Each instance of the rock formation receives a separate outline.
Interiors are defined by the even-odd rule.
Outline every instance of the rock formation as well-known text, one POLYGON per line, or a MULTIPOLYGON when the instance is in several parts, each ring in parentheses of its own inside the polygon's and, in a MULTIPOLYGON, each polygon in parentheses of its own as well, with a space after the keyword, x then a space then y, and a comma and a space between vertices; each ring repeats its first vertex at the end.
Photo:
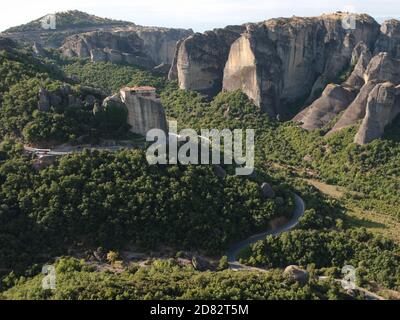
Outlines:
POLYGON ((312 130, 324 127, 326 125, 331 121, 341 112, 347 108, 356 95, 356 91, 352 88, 331 84, 326 87, 322 95, 322 96, 296 116, 293 120, 302 123, 302 128, 308 130, 312 130))
POLYGON ((384 132, 385 127, 392 122, 395 117, 400 113, 400 86, 396 87, 391 82, 387 82, 376 85, 369 95, 366 110, 366 114, 355 138, 355 143, 360 144, 365 144, 381 137, 384 132))
POLYGON ((343 114, 339 119, 337 123, 336 123, 328 134, 329 135, 342 129, 350 126, 355 124, 359 121, 364 118, 366 109, 366 105, 368 100, 369 94, 377 84, 378 82, 374 81, 370 81, 364 85, 357 96, 353 101, 347 108, 343 114))
POLYGON ((291 266, 286 267, 283 274, 287 276, 294 281, 298 282, 299 284, 304 285, 306 284, 309 278, 309 275, 307 271, 302 269, 298 266, 294 265, 289 265, 291 266))
POLYGON ((166 118, 163 106, 157 97, 154 88, 148 87, 136 87, 128 88, 130 87, 121 89, 119 94, 113 96, 108 98, 118 103, 125 105, 128 111, 127 121, 131 128, 131 132, 145 136, 150 129, 160 129, 166 132, 168 131, 166 118))
POLYGON ((351 64, 354 68, 349 78, 345 81, 344 85, 359 89, 365 84, 364 75, 365 72, 372 57, 372 55, 368 47, 364 42, 359 42, 356 46, 353 51, 352 57, 351 64))
POLYGON ((382 52, 387 52, 395 58, 400 59, 400 21, 392 19, 383 23, 381 27, 381 32, 375 46, 375 54, 382 52))
POLYGON ((175 56, 170 74, 170 80, 178 79, 180 89, 193 90, 209 95, 214 95, 220 92, 222 88, 223 74, 224 67, 228 57, 231 44, 239 37, 244 28, 239 26, 231 27, 231 26, 224 29, 216 29, 212 31, 205 32, 204 34, 197 33, 185 39, 179 43, 175 56))
POLYGON ((265 182, 261 185, 261 189, 262 197, 265 199, 271 199, 275 197, 275 193, 273 189, 272 188, 269 183, 265 182))
POLYGON ((322 96, 312 104, 297 115, 293 120, 301 123, 302 127, 307 130, 321 128, 328 123, 327 118, 331 120, 342 111, 345 110, 328 134, 328 136, 344 128, 362 123, 356 135, 354 142, 360 144, 366 144, 377 138, 381 137, 386 126, 391 123, 398 114, 398 92, 396 87, 400 82, 400 60, 396 58, 398 54, 397 49, 400 30, 396 21, 392 20, 382 25, 381 32, 373 50, 376 54, 372 57, 370 49, 365 43, 361 42, 356 45, 353 51, 351 63, 354 67, 353 71, 346 81, 338 87, 357 93, 356 97, 350 100, 340 96, 337 102, 341 107, 333 109, 331 103, 326 96, 326 91, 330 92, 329 85, 325 90, 322 96), (382 53, 378 50, 388 50, 382 53))
POLYGON ((273 117, 279 113, 280 97, 280 92, 283 84, 279 80, 282 74, 282 65, 274 46, 273 42, 264 36, 265 30, 248 26, 246 32, 232 44, 228 58, 224 69, 223 88, 228 91, 241 90, 263 110, 273 117), (265 37, 263 41, 257 42, 256 38, 265 37))
POLYGON ((137 65, 144 68, 150 68, 155 66, 155 63, 148 57, 144 53, 144 45, 143 40, 134 33, 130 33, 94 32, 80 34, 74 35, 67 38, 60 49, 64 56, 85 58, 90 57, 92 62, 109 61, 109 62, 118 63, 123 62, 137 65))
POLYGON ((56 110, 63 110, 69 108, 82 108, 84 107, 91 108, 97 103, 103 99, 102 95, 92 89, 87 87, 79 94, 72 89, 69 85, 65 84, 57 89, 51 92, 43 88, 40 88, 38 94, 38 110, 45 112, 49 112, 52 107, 56 110))
POLYGON ((336 77, 350 62, 354 48, 361 40, 371 49, 378 38, 379 26, 369 15, 355 15, 357 28, 353 30, 344 29, 342 21, 347 14, 338 13, 314 18, 306 18, 272 19, 262 23, 250 24, 239 27, 228 27, 219 31, 219 34, 231 34, 222 40, 213 32, 195 35, 183 41, 177 51, 177 56, 170 72, 177 76, 182 89, 194 90, 213 95, 222 87, 227 90, 241 89, 246 93, 266 112, 273 116, 286 112, 286 105, 302 97, 311 96, 336 77))
POLYGON ((400 84, 400 60, 393 58, 389 53, 380 53, 372 58, 365 71, 364 76, 364 81, 366 82, 355 99, 349 106, 341 117, 328 134, 336 132, 346 127, 354 125, 363 120, 362 124, 355 138, 355 142, 359 144, 370 143, 373 139, 381 137, 384 131, 385 126, 391 123, 397 114, 397 109, 394 102, 385 100, 390 99, 394 90, 389 87, 386 83, 400 84), (391 111, 391 115, 384 113, 391 111), (383 115, 378 115, 380 110, 383 115))

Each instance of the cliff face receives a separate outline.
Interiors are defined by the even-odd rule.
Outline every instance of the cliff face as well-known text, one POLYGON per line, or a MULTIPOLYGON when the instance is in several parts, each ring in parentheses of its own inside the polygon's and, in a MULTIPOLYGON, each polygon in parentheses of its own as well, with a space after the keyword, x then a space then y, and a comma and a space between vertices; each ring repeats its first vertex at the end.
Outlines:
POLYGON ((278 56, 273 42, 265 36, 266 32, 265 28, 256 28, 248 26, 246 32, 232 44, 224 70, 223 83, 223 89, 229 91, 240 89, 260 107, 265 112, 274 117, 280 105, 280 99, 279 95, 282 89, 282 64, 278 56), (261 42, 256 40, 263 37, 261 42))
POLYGON ((375 54, 382 52, 388 52, 392 57, 400 59, 400 21, 396 20, 390 20, 383 23, 381 27, 381 32, 375 46, 375 54))
POLYGON ((238 27, 228 27, 224 29, 217 29, 201 34, 197 33, 185 39, 179 44, 170 74, 170 80, 178 79, 180 89, 193 90, 209 95, 214 95, 220 92, 222 88, 223 74, 224 67, 228 56, 231 44, 239 37, 244 27, 236 26, 238 27))
POLYGON ((60 49, 65 56, 71 57, 90 58, 92 62, 106 61, 113 62, 122 62, 139 65, 144 68, 149 68, 154 67, 155 62, 144 53, 144 41, 134 33, 127 33, 121 32, 117 33, 105 32, 89 32, 68 37, 60 49))
POLYGON ((93 62, 103 61, 118 62, 124 62, 137 65, 146 68, 150 68, 163 63, 169 65, 172 61, 174 56, 176 43, 181 37, 190 34, 176 30, 152 28, 136 28, 133 27, 128 30, 108 32, 92 32, 77 34, 66 38, 60 49, 63 54, 70 57, 78 57, 85 58, 90 57, 93 62))
MULTIPOLYGON (((399 93, 399 87, 395 88, 400 82, 400 60, 394 58, 390 53, 382 52, 371 58, 369 51, 364 48, 362 44, 357 47, 362 49, 358 53, 358 61, 351 75, 342 85, 337 85, 343 90, 350 89, 357 93, 354 99, 347 99, 344 97, 339 98, 341 108, 331 109, 331 117, 334 117, 344 110, 343 113, 328 134, 329 135, 342 129, 362 122, 354 140, 358 144, 366 144, 377 138, 381 137, 384 132, 385 127, 390 124, 399 113, 400 108, 399 93)), ((327 109, 330 103, 322 94, 321 98, 297 115, 293 120, 301 123, 302 127, 307 130, 312 130, 317 128, 321 128, 327 123, 323 121, 329 114, 327 109)))
MULTIPOLYGON (((263 23, 251 24, 237 28, 234 35, 225 39, 230 41, 222 41, 209 33, 194 36, 185 40, 178 49, 178 58, 173 66, 176 70, 181 89, 196 90, 209 94, 214 94, 221 85, 222 80, 224 89, 229 90, 241 89, 246 93, 265 111, 272 116, 285 112, 286 105, 302 97, 313 96, 313 92, 323 89, 327 82, 335 78, 350 62, 354 48, 362 40, 368 47, 372 48, 378 36, 379 26, 372 18, 366 15, 356 15, 356 22, 357 28, 353 30, 344 29, 342 20, 347 16, 343 14, 335 14, 312 18, 271 19, 263 23), (218 40, 219 47, 215 46, 218 40)), ((224 34, 233 29, 223 29, 224 34)))
POLYGON ((294 118, 293 121, 300 122, 302 123, 302 127, 307 130, 312 130, 322 128, 335 118, 338 114, 347 108, 356 95, 356 91, 351 88, 338 85, 330 84, 325 89, 321 97, 315 101, 309 107, 305 109, 294 118))
POLYGON ((392 122, 395 117, 400 113, 400 86, 396 87, 391 82, 387 82, 376 85, 369 96, 366 108, 366 114, 358 131, 355 137, 355 143, 360 144, 364 144, 369 143, 375 139, 380 138, 384 132, 385 127, 392 122))
POLYGON ((160 129, 166 132, 168 131, 166 118, 164 109, 159 99, 157 99, 154 95, 146 96, 148 95, 133 94, 129 91, 123 89, 117 97, 126 107, 128 111, 128 123, 131 127, 131 132, 146 136, 147 132, 152 129, 160 129))
POLYGON ((177 42, 193 34, 191 30, 178 29, 158 28, 144 27, 146 28, 136 28, 136 33, 139 38, 143 40, 143 45, 144 53, 150 57, 157 65, 162 64, 171 64, 173 60, 175 53, 177 42))

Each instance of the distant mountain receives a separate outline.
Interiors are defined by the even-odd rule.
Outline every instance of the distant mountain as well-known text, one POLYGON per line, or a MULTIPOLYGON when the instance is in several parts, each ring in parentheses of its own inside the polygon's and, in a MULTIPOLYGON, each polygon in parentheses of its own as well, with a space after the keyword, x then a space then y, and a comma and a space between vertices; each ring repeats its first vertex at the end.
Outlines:
POLYGON ((132 22, 122 21, 98 17, 81 11, 74 10, 56 13, 55 29, 47 29, 42 26, 43 17, 23 25, 11 28, 0 34, 0 36, 8 38, 28 46, 32 45, 58 49, 61 48, 62 53, 70 57, 89 58, 93 61, 123 62, 136 65, 145 68, 153 67, 162 64, 171 64, 174 55, 177 42, 193 34, 192 30, 155 27, 139 26, 132 22))
MULTIPOLYGON (((56 26, 58 31, 73 28, 81 28, 99 26, 122 26, 120 25, 128 26, 126 25, 134 26, 135 24, 131 22, 116 20, 105 18, 100 17, 76 10, 70 10, 72 11, 60 12, 56 13, 56 26)), ((42 25, 42 21, 46 16, 40 18, 23 25, 12 27, 4 31, 6 33, 22 32, 33 31, 43 31, 42 25)))

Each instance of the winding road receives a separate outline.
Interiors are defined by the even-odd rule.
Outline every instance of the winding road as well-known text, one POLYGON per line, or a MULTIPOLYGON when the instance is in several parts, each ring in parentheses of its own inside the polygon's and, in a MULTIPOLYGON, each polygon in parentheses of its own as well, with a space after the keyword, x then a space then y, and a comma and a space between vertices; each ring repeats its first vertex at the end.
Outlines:
POLYGON ((294 193, 295 201, 295 209, 292 216, 291 220, 284 225, 278 228, 254 235, 234 245, 228 250, 227 255, 229 265, 230 269, 236 270, 245 269, 258 269, 254 268, 240 264, 236 258, 240 251, 248 246, 253 244, 258 241, 263 240, 266 236, 271 235, 276 236, 280 234, 288 231, 294 228, 298 223, 300 217, 304 214, 305 210, 305 206, 304 202, 301 197, 294 193))
MULTIPOLYGON (((304 214, 305 210, 305 206, 304 202, 301 197, 294 193, 295 201, 295 209, 291 220, 281 227, 258 234, 252 236, 247 239, 240 242, 234 245, 228 250, 227 255, 229 265, 230 269, 235 270, 256 270, 264 272, 267 271, 264 269, 247 266, 239 263, 236 258, 239 252, 246 247, 255 243, 258 241, 265 239, 266 236, 271 235, 276 236, 288 231, 294 228, 299 222, 299 218, 304 214)), ((367 300, 385 300, 384 298, 366 289, 362 288, 356 285, 354 289, 360 291, 364 293, 367 300)), ((341 279, 333 279, 341 284, 345 283, 346 285, 346 281, 341 279)), ((326 280, 330 278, 322 275, 318 280, 326 280)))

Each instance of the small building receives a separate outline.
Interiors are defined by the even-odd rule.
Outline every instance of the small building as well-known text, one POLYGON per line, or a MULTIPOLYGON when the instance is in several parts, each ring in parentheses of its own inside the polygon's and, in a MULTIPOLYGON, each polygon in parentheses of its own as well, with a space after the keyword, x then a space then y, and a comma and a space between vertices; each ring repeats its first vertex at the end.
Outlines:
POLYGON ((135 86, 133 87, 125 87, 121 89, 121 96, 132 95, 140 96, 144 97, 148 97, 156 99, 157 98, 156 89, 156 88, 149 86, 135 86))

